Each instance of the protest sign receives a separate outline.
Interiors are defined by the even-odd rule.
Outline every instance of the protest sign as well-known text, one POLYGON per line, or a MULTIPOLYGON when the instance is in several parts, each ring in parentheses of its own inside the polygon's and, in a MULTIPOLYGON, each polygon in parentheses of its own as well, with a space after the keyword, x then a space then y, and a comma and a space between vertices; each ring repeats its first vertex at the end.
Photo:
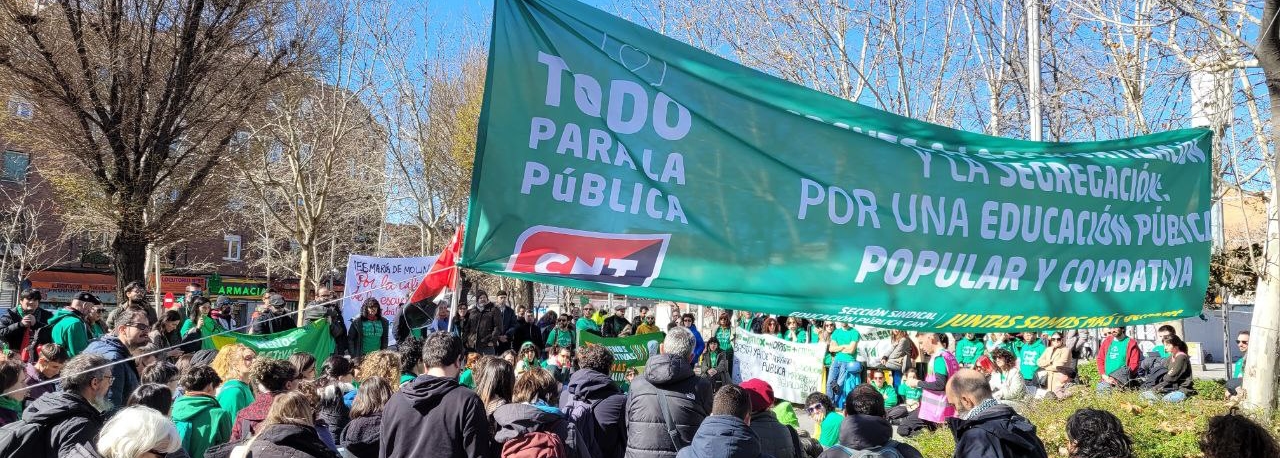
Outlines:
MULTIPOLYGON (((213 349, 218 350, 227 345, 238 343, 253 349, 259 357, 263 357, 286 360, 295 352, 305 352, 314 356, 319 363, 324 361, 334 352, 334 341, 329 332, 329 324, 321 319, 303 327, 272 334, 246 334, 233 332, 227 333, 212 320, 204 320, 201 330, 203 336, 214 336, 203 341, 202 345, 203 349, 213 349)), ((321 364, 317 364, 317 375, 320 368, 321 364)))
POLYGON ((768 382, 773 389, 775 397, 797 403, 803 403, 807 395, 813 392, 826 392, 822 385, 825 368, 823 364, 824 349, 821 343, 808 344, 788 342, 772 335, 752 333, 741 329, 734 329, 734 342, 733 380, 738 383, 754 378, 768 382))
MULTIPOLYGON (((347 266, 343 305, 343 314, 349 321, 358 318, 360 314, 360 306, 367 298, 376 298, 381 305, 383 315, 394 326, 399 310, 430 269, 436 257, 385 258, 357 255, 350 255, 347 266)), ((387 337, 390 345, 395 343, 394 334, 387 337)), ((427 316, 434 316, 434 311, 426 311, 427 316)))
POLYGON ((591 344, 601 345, 610 351, 615 359, 610 375, 613 380, 621 385, 626 383, 625 374, 628 369, 636 368, 638 372, 642 371, 650 355, 656 353, 666 334, 660 332, 626 337, 608 338, 586 332, 582 332, 580 337, 582 345, 591 344))
POLYGON ((1211 131, 1187 129, 1117 140, 1074 143, 1031 142, 961 131, 891 114, 793 84, 723 59, 574 1, 498 0, 496 8, 461 266, 486 272, 583 289, 890 328, 956 332, 984 332, 1086 328, 1163 321, 1199 314, 1208 282, 1211 131))
POLYGON ((857 359, 872 366, 876 366, 880 365, 880 358, 887 356, 892 349, 891 330, 864 326, 854 326, 859 332, 860 338, 857 350, 857 359))

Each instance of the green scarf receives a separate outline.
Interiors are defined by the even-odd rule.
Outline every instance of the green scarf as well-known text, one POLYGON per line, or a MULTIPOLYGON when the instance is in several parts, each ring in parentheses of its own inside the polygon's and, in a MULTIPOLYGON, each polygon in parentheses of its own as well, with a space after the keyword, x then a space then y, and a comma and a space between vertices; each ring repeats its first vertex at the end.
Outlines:
POLYGON ((0 408, 9 410, 20 413, 22 412, 22 401, 13 399, 7 396, 0 396, 0 408))
POLYGON ((717 353, 712 353, 709 355, 711 369, 712 368, 713 370, 718 364, 718 360, 719 354, 717 353))

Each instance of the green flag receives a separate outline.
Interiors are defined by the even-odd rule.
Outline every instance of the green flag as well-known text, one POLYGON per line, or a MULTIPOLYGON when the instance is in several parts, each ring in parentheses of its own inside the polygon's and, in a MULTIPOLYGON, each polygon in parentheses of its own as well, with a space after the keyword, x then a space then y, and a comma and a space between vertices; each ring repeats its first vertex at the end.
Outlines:
POLYGON ((203 336, 214 336, 203 341, 204 349, 220 349, 224 346, 237 343, 242 344, 254 350, 258 356, 284 360, 294 353, 300 352, 312 354, 316 359, 317 372, 325 361, 334 351, 334 342, 329 333, 329 323, 324 320, 317 320, 306 326, 282 332, 269 334, 244 334, 234 332, 216 335, 224 330, 211 319, 206 319, 201 329, 203 336))
POLYGON ((581 343, 601 345, 610 351, 615 359, 610 375, 613 380, 623 386, 627 384, 625 376, 627 370, 634 368, 639 372, 643 370, 650 354, 656 353, 665 336, 665 333, 651 333, 633 336, 610 338, 597 335, 592 333, 584 332, 581 336, 581 343))
POLYGON ((1207 285, 1210 243, 1210 131, 1199 128, 1117 140, 1076 143, 1041 143, 964 132, 887 113, 789 83, 701 51, 574 1, 499 0, 496 6, 462 265, 473 269, 564 286, 891 328, 976 332, 1100 327, 1167 320, 1199 313, 1207 285))

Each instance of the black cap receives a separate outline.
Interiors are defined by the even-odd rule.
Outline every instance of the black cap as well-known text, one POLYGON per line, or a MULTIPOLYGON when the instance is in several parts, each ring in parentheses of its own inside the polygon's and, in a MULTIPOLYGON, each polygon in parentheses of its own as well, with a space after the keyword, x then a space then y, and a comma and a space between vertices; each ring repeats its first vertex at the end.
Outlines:
POLYGON ((101 301, 94 295, 88 292, 81 291, 75 298, 75 300, 91 303, 97 305, 102 305, 101 301))

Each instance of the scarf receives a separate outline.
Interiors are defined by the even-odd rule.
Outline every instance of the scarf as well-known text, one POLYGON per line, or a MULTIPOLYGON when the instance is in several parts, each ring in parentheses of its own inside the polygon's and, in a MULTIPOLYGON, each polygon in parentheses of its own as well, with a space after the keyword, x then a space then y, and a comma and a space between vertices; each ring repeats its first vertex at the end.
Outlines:
POLYGON ((1 408, 20 413, 22 412, 22 401, 13 399, 7 396, 0 396, 0 408, 1 408))
POLYGON ((964 413, 961 419, 966 420, 970 419, 995 406, 998 405, 998 401, 991 398, 988 398, 972 409, 964 413))

